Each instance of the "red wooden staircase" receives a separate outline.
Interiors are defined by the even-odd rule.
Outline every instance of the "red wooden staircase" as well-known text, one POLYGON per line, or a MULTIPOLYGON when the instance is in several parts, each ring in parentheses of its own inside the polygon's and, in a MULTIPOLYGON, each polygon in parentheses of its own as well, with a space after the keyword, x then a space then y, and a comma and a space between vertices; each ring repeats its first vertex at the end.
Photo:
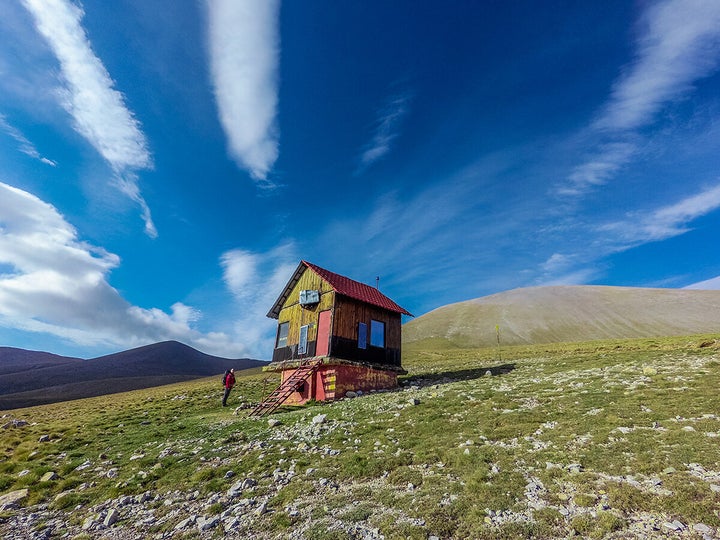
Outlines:
POLYGON ((292 374, 262 401, 254 408, 250 412, 248 416, 254 416, 261 417, 271 413, 277 409, 315 373, 322 363, 322 358, 313 357, 303 361, 292 374))

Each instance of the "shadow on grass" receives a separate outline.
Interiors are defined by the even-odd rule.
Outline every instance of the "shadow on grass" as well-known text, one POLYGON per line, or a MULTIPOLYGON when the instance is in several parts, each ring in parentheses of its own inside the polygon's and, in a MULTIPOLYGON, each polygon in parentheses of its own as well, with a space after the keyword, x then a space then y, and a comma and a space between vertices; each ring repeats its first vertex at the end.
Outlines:
POLYGON ((477 368, 453 371, 447 371, 410 376, 402 380, 401 384, 405 386, 412 385, 423 386, 441 384, 446 384, 463 380, 477 379, 488 375, 495 376, 503 375, 516 369, 515 363, 506 363, 500 365, 489 367, 481 367, 477 368))

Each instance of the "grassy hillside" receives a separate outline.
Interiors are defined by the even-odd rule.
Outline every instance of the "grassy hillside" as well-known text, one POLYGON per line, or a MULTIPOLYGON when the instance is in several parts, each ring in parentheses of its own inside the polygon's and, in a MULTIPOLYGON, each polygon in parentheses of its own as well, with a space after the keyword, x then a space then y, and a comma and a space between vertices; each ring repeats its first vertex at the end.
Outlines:
POLYGON ((685 335, 720 331, 720 290, 653 289, 597 286, 557 286, 518 289, 477 299, 444 306, 409 322, 403 326, 403 343, 431 344, 443 340, 455 347, 488 347, 497 344, 496 324, 499 328, 501 343, 506 345, 685 335))
MULTIPOLYGON (((573 535, 590 538, 702 538, 720 526, 720 334, 685 338, 632 340, 477 349, 440 348, 409 352, 403 362, 409 372, 400 390, 278 413, 267 419, 246 419, 244 410, 220 407, 220 383, 213 379, 16 411, 1 421, 26 420, 28 425, 0 427, 0 494, 26 489, 16 508, 0 506, 0 532, 6 538, 25 538, 46 533, 81 538, 281 538, 316 539, 385 538, 555 538, 573 535)), ((231 399, 233 406, 260 399, 267 374, 241 377, 231 399)))

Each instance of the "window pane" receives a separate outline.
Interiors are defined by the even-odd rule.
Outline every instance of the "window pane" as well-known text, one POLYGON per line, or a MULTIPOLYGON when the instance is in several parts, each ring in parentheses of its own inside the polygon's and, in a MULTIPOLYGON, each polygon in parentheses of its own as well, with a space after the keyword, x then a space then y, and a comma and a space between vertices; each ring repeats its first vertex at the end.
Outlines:
POLYGON ((371 327, 370 344, 371 346, 385 348, 385 336, 384 338, 385 324, 379 321, 371 320, 371 327))
POLYGON ((367 349, 367 325, 364 323, 358 323, 358 348, 363 349, 367 349))
POLYGON ((284 322, 279 325, 278 330, 276 348, 285 347, 287 344, 287 340, 289 328, 289 322, 284 322))
POLYGON ((298 355, 307 354, 308 325, 305 325, 300 328, 300 337, 298 347, 298 355))

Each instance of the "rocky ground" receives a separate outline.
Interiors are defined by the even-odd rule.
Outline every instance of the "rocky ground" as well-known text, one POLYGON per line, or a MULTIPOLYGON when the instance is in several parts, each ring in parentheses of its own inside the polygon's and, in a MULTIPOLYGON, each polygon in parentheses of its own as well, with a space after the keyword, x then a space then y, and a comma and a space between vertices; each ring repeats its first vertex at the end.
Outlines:
MULTIPOLYGON (((552 516, 562 537, 581 536, 611 538, 720 538, 717 526, 665 511, 618 508, 606 486, 628 487, 645 497, 675 497, 674 477, 692 478, 713 494, 720 494, 720 465, 713 468, 691 461, 647 475, 629 471, 622 475, 594 469, 572 458, 591 446, 608 453, 620 452, 634 436, 648 435, 662 439, 670 433, 720 441, 720 418, 714 410, 691 416, 678 415, 647 423, 616 424, 602 440, 597 431, 577 432, 568 439, 555 435, 563 428, 561 419, 541 422, 534 431, 519 437, 484 436, 481 429, 466 437, 467 412, 482 401, 489 384, 494 393, 512 396, 512 406, 493 408, 496 417, 535 413, 570 395, 585 396, 591 385, 624 395, 656 383, 659 369, 676 393, 686 391, 714 357, 646 366, 600 367, 547 373, 541 366, 519 378, 501 378, 490 370, 476 377, 414 378, 402 391, 347 399, 324 408, 277 415, 260 421, 267 425, 262 439, 212 441, 214 437, 153 441, 136 450, 124 466, 136 477, 143 478, 165 468, 168 458, 195 460, 198 469, 225 469, 223 490, 208 493, 198 488, 142 492, 88 504, 63 504, 101 480, 127 477, 113 457, 103 454, 89 458, 76 468, 84 483, 39 505, 24 505, 29 491, 20 489, 0 496, 0 531, 5 539, 82 538, 116 539, 145 538, 333 538, 376 539, 394 537, 382 532, 377 523, 394 523, 398 530, 413 530, 412 537, 434 540, 448 537, 437 524, 418 517, 413 507, 426 503, 429 486, 440 486, 434 505, 451 508, 472 481, 458 465, 436 460, 406 465, 415 481, 400 482, 390 473, 343 479, 328 473, 341 459, 362 452, 380 459, 407 454, 412 431, 403 431, 400 419, 413 423, 409 412, 447 400, 460 400, 461 409, 447 412, 443 422, 452 456, 496 455, 505 458, 487 463, 485 483, 505 486, 508 471, 523 478, 511 506, 479 509, 487 529, 500 531, 509 524, 533 524, 542 516, 552 516), (255 474, 237 473, 232 469, 239 459, 252 459, 264 464, 255 474), (360 432, 361 423, 379 424, 383 436, 371 441, 360 432), (138 468, 128 464, 150 462, 155 464, 138 468)), ((578 417, 592 421, 610 414, 610 404, 586 408, 578 417)), ((6 416, 1 428, 19 431, 28 425, 27 420, 6 416)), ((57 456, 58 468, 69 459, 61 454, 57 456)), ((651 408, 643 404, 642 414, 652 414, 651 408)), ((720 504, 714 514, 720 520, 720 504)))

